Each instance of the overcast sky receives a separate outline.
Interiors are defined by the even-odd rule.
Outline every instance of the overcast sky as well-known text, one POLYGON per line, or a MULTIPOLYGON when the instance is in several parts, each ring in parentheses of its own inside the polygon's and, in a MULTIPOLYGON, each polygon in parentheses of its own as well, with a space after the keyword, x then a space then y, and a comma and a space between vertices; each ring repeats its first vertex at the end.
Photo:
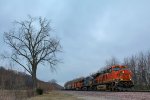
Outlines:
POLYGON ((63 61, 64 62, 57 65, 57 72, 51 73, 50 68, 44 67, 39 68, 37 74, 38 78, 45 81, 48 81, 52 79, 56 79, 59 84, 63 85, 66 81, 82 76, 86 76, 91 73, 95 72, 105 65, 105 61, 109 59, 113 56, 119 59, 119 61, 122 61, 124 57, 127 57, 142 51, 144 52, 150 50, 150 0, 0 0, 0 42, 1 52, 5 51, 7 48, 3 41, 3 37, 2 33, 9 31, 12 27, 12 22, 15 20, 25 20, 29 14, 34 17, 45 17, 49 20, 51 20, 51 25, 54 30, 55 31, 51 33, 54 34, 58 37, 63 48, 63 53, 58 54, 63 61))

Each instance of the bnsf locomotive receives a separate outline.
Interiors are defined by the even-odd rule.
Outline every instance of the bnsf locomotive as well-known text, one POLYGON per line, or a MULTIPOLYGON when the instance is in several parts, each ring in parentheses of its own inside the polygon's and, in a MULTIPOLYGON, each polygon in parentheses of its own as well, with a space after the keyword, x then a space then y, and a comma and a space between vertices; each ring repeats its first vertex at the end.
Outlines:
POLYGON ((126 90, 132 89, 130 88, 133 87, 132 74, 131 70, 128 69, 127 66, 117 65, 113 65, 115 66, 112 66, 104 70, 97 73, 84 78, 85 77, 83 77, 76 79, 66 82, 64 87, 65 87, 66 90, 109 90, 113 91, 126 90))

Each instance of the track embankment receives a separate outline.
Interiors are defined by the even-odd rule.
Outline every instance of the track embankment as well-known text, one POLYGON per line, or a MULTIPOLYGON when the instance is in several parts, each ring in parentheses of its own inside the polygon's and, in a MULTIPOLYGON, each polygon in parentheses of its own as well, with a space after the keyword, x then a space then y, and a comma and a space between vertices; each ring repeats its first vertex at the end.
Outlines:
POLYGON ((63 93, 73 95, 78 98, 80 99, 87 100, 150 100, 150 92, 112 92, 96 91, 60 91, 63 93))

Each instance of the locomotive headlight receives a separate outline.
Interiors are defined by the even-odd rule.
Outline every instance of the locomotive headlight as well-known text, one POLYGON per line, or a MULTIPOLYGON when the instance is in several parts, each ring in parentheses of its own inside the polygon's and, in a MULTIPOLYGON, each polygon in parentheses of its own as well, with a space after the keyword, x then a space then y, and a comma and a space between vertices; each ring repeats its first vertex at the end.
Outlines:
POLYGON ((124 73, 124 71, 121 71, 119 74, 119 76, 122 76, 124 73))
POLYGON ((132 80, 131 77, 130 80, 132 80))

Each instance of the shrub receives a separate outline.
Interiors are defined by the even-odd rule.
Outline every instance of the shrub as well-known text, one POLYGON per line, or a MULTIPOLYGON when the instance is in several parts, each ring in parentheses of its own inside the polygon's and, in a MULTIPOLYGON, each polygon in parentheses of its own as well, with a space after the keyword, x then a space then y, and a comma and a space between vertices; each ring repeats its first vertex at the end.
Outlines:
POLYGON ((36 92, 38 95, 42 95, 43 93, 43 89, 39 88, 38 89, 37 87, 36 92))

